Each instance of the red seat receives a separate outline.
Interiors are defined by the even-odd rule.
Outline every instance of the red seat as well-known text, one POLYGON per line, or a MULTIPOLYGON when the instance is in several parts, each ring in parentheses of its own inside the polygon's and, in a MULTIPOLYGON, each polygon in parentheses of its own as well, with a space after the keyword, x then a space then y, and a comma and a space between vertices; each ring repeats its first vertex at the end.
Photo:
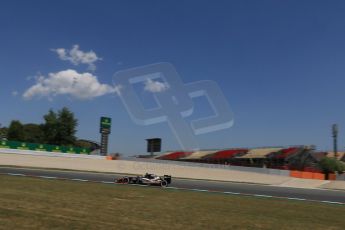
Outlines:
POLYGON ((238 155, 242 153, 245 153, 249 150, 247 149, 234 149, 232 150, 225 150, 219 151, 204 157, 203 159, 217 160, 228 159, 229 159, 238 155))
POLYGON ((177 160, 184 157, 188 156, 192 154, 192 152, 184 152, 181 151, 177 152, 173 152, 166 155, 161 156, 156 159, 167 160, 177 160))
POLYGON ((273 159, 274 158, 279 159, 283 159, 289 156, 290 155, 294 154, 301 148, 294 147, 289 148, 283 149, 276 154, 278 155, 274 155, 273 159))

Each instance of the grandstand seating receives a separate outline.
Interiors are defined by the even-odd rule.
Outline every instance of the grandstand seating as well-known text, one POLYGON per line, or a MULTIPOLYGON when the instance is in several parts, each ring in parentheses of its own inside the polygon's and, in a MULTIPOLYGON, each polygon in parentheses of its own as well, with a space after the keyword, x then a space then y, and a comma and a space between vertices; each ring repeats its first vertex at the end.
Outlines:
POLYGON ((273 147, 269 148, 260 148, 250 149, 247 154, 241 156, 237 156, 231 159, 230 164, 233 165, 241 166, 254 167, 263 167, 267 166, 267 155, 268 155, 281 150, 283 148, 277 147, 273 147))
POLYGON ((203 162, 208 163, 203 160, 203 157, 214 154, 217 151, 211 150, 207 150, 203 151, 196 151, 189 155, 185 157, 180 159, 180 160, 185 161, 186 161, 203 162))
POLYGON ((283 149, 275 153, 274 152, 272 156, 271 157, 271 158, 280 159, 286 159, 286 158, 291 156, 301 150, 301 147, 291 147, 289 148, 283 149))
POLYGON ((206 156, 201 159, 214 160, 220 160, 229 159, 235 156, 242 155, 248 152, 248 149, 228 149, 230 150, 226 150, 218 151, 212 154, 206 156))
POLYGON ((249 159, 255 159, 266 158, 267 155, 281 150, 283 148, 279 148, 280 147, 276 148, 257 148, 249 150, 248 153, 242 156, 236 158, 249 159))
POLYGON ((282 149, 279 151, 268 155, 267 158, 268 163, 270 168, 280 169, 301 170, 306 166, 307 159, 309 158, 309 154, 310 150, 309 147, 303 146, 294 146, 296 147, 291 147, 282 149))
MULTIPOLYGON (((337 159, 339 160, 343 160, 341 161, 345 160, 345 153, 343 152, 338 152, 337 155, 337 159)), ((326 152, 325 155, 326 153, 326 157, 329 157, 333 158, 334 156, 334 152, 326 152)))
MULTIPOLYGON (((186 161, 193 162, 217 164, 226 164, 238 166, 255 167, 264 167, 276 169, 295 170, 313 173, 320 173, 321 171, 318 167, 318 162, 324 157, 334 157, 333 152, 315 152, 311 146, 294 146, 286 148, 278 147, 257 148, 251 149, 244 148, 236 149, 212 150, 207 150, 191 152, 183 151, 168 152, 160 156, 155 159, 166 160, 186 161)), ((338 160, 345 160, 345 152, 338 152, 338 160)))
POLYGON ((178 159, 186 157, 192 154, 194 152, 190 152, 176 151, 178 152, 173 152, 166 154, 163 155, 156 158, 156 159, 165 160, 178 160, 178 159))

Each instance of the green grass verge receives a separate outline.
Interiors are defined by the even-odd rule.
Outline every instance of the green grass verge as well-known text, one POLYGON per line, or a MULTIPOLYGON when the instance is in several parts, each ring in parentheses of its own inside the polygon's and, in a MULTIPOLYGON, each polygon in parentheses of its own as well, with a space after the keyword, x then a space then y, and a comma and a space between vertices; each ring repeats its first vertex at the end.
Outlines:
POLYGON ((345 211, 345 206, 273 199, 247 197, 208 193, 164 189, 153 187, 142 187, 66 181, 60 181, 8 176, 0 175, 0 229, 135 229, 283 229, 344 229, 345 223, 344 215, 345 211))

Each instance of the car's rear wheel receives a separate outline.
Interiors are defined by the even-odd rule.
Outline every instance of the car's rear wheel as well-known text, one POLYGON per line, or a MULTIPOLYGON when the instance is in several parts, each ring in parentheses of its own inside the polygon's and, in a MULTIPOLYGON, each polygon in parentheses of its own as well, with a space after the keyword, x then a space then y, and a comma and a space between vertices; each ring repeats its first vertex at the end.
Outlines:
POLYGON ((127 184, 129 183, 129 179, 130 178, 126 177, 124 179, 123 177, 122 183, 127 184))
POLYGON ((168 185, 167 181, 163 180, 162 182, 161 180, 160 186, 163 187, 167 187, 168 185))

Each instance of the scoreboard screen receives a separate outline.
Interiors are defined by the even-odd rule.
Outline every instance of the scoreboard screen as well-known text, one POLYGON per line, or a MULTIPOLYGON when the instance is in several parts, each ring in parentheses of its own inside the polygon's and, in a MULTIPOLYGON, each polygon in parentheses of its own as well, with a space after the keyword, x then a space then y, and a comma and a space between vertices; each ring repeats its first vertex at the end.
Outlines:
POLYGON ((160 152, 161 150, 161 138, 154 138, 150 139, 147 139, 147 152, 153 153, 154 152, 160 152))

